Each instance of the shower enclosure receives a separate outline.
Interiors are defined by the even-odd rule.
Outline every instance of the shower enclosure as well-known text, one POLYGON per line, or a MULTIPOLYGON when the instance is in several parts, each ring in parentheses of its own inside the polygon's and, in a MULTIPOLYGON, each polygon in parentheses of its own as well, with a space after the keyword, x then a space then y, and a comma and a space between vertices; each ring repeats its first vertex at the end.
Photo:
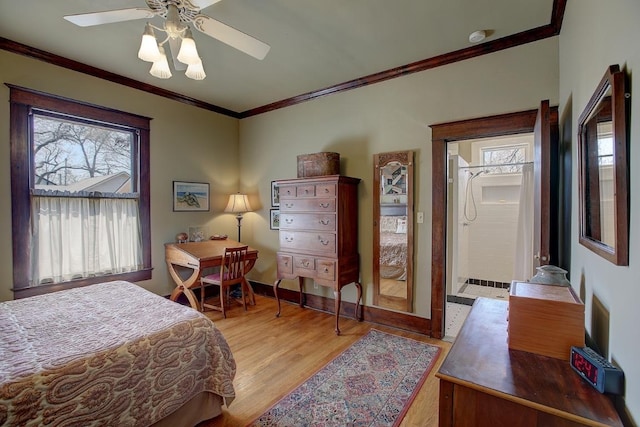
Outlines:
POLYGON ((533 139, 531 134, 515 136, 460 142, 456 144, 450 144, 448 170, 447 270, 447 296, 457 296, 469 284, 505 288, 509 286, 512 280, 526 280, 533 275, 533 166, 531 162, 533 139))

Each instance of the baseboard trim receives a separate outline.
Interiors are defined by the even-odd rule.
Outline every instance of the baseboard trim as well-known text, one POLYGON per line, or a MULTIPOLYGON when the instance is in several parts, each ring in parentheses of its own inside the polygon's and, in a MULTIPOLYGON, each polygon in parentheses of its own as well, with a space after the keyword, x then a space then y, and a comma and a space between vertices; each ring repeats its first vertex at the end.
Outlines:
MULTIPOLYGON (((363 306, 363 320, 380 325, 391 327, 428 336, 431 336, 431 320, 410 314, 382 309, 377 307, 363 306)), ((305 307, 333 314, 335 313, 333 299, 305 293, 304 298, 305 307)), ((250 281, 255 294, 267 297, 275 298, 272 285, 254 281, 250 281)), ((279 288, 279 296, 281 300, 298 304, 300 300, 299 292, 287 289, 279 288)), ((342 301, 340 312, 340 316, 355 318, 355 303, 342 301)))

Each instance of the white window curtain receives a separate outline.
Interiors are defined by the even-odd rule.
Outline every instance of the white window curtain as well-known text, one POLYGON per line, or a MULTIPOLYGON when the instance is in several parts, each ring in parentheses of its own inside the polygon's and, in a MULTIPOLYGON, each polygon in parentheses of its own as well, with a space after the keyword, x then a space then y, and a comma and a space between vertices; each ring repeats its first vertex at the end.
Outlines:
POLYGON ((139 220, 138 200, 129 198, 97 198, 32 196, 32 249, 33 261, 32 282, 34 286, 83 278, 134 271, 142 268, 142 247, 139 220))

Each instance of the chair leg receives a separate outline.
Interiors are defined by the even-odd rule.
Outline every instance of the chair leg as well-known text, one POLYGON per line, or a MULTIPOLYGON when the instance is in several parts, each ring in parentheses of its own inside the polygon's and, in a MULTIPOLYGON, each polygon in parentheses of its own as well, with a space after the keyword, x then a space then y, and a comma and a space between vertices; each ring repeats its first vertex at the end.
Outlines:
POLYGON ((245 294, 245 282, 244 280, 240 283, 241 291, 241 295, 244 311, 247 311, 246 301, 245 294))
POLYGON ((224 289, 221 285, 220 289, 220 293, 221 309, 223 316, 223 318, 226 318, 225 301, 225 293, 228 292, 228 288, 224 289))
POLYGON ((205 288, 204 283, 200 282, 200 311, 203 312, 204 312, 205 291, 205 288))

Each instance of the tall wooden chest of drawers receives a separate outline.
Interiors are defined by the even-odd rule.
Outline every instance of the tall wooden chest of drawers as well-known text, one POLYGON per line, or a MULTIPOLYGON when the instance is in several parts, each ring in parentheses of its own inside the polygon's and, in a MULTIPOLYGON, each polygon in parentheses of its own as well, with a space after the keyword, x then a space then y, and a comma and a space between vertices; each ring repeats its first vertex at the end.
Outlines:
POLYGON ((282 279, 298 279, 300 288, 300 306, 303 307, 303 278, 311 278, 319 285, 333 288, 335 300, 336 334, 340 334, 338 323, 341 300, 341 290, 343 286, 352 283, 356 285, 358 293, 355 312, 357 318, 362 294, 362 289, 359 280, 358 227, 358 197, 357 190, 360 179, 337 175, 312 177, 277 181, 280 200, 280 226, 279 237, 280 249, 277 254, 277 278, 273 288, 278 304, 278 317, 280 313, 280 303, 278 295, 278 287, 282 279))

